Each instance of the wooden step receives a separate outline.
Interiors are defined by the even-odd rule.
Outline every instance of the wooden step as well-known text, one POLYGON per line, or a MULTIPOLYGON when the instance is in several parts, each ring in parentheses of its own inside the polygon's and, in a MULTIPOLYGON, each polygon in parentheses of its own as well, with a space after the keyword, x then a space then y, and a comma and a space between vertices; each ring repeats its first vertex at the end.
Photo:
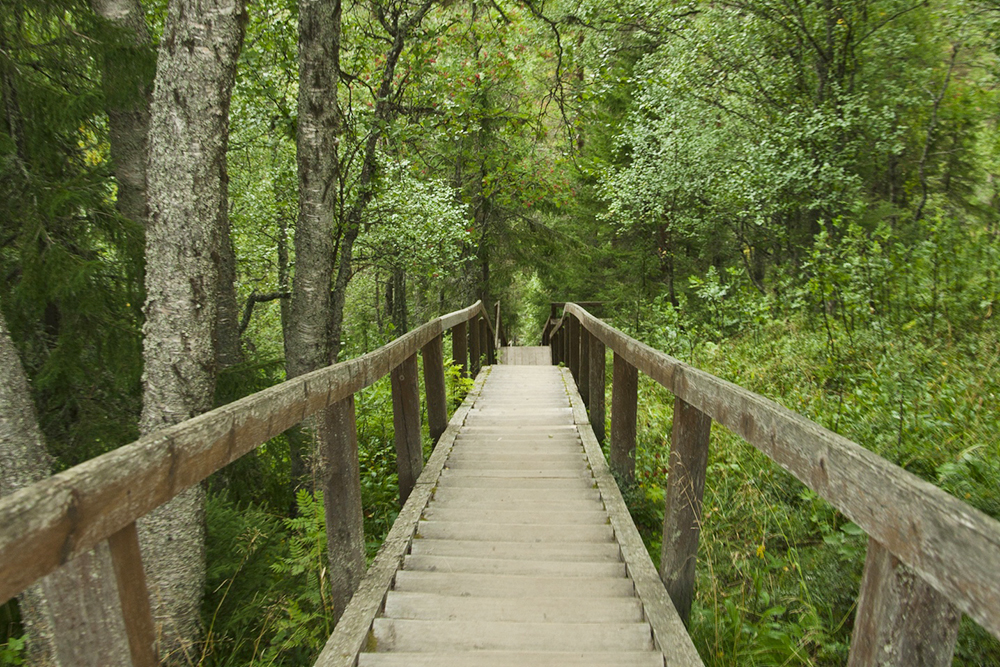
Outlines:
POLYGON ((476 453, 456 450, 447 459, 446 466, 451 470, 487 468, 512 470, 537 468, 542 469, 577 469, 584 470, 588 469, 588 463, 582 452, 578 454, 571 453, 561 454, 538 453, 533 455, 526 455, 507 452, 476 453))
POLYGON ((581 475, 573 478, 564 478, 540 477, 533 479, 524 478, 486 477, 457 475, 443 472, 439 480, 439 487, 483 489, 530 490, 579 490, 596 489, 596 484, 592 478, 588 478, 581 475))
POLYGON ((405 556, 404 569, 413 571, 524 575, 572 577, 626 577, 625 563, 607 562, 564 562, 566 561, 490 559, 478 557, 412 555, 405 556))
POLYGON ((459 509, 483 511, 495 510, 502 511, 536 511, 540 513, 560 512, 599 511, 605 511, 604 505, 599 499, 583 496, 572 498, 567 495, 561 500, 552 499, 548 500, 526 500, 518 498, 482 498, 471 496, 463 498, 445 498, 446 493, 436 497, 429 503, 428 508, 447 509, 459 509))
POLYGON ((536 652, 526 651, 508 652, 474 651, 459 653, 363 653, 359 655, 358 667, 570 667, 664 667, 664 658, 659 652, 536 652))
POLYGON ((516 542, 416 539, 411 542, 410 553, 424 555, 476 557, 517 560, 524 559, 529 560, 603 562, 621 562, 619 546, 614 542, 581 542, 535 543, 516 542))
POLYGON ((570 468, 543 468, 535 467, 520 469, 490 468, 485 467, 477 468, 469 468, 465 467, 453 468, 446 466, 440 477, 442 485, 446 480, 459 478, 527 479, 594 479, 587 467, 581 465, 570 468))
POLYGON ((381 618, 374 621, 373 628, 377 651, 404 651, 413 652, 479 650, 511 650, 594 651, 634 651, 653 650, 652 633, 647 623, 528 623, 497 621, 429 621, 381 618))
POLYGON ((601 598, 592 600, 576 598, 544 598, 532 597, 516 598, 447 596, 430 593, 414 593, 390 591, 386 599, 384 616, 399 619, 428 620, 476 620, 485 621, 597 623, 604 622, 629 623, 641 622, 643 618, 642 606, 638 598, 601 598))
POLYGON ((543 503, 548 502, 571 502, 580 500, 601 501, 600 491, 592 486, 558 489, 548 489, 542 488, 526 489, 461 487, 450 486, 446 487, 439 487, 434 490, 433 501, 461 501, 484 500, 495 501, 499 503, 518 501, 543 503))
POLYGON ((594 525, 550 524, 489 524, 456 522, 418 521, 416 538, 496 541, 539 543, 580 542, 611 542, 614 538, 610 524, 594 525))
POLYGON ((634 586, 628 578, 591 578, 582 580, 570 577, 548 577, 517 575, 491 575, 481 574, 425 572, 401 570, 396 573, 394 590, 406 592, 418 592, 465 597, 575 597, 579 598, 634 597, 634 586))
POLYGON ((440 506, 436 503, 432 503, 424 511, 423 516, 424 520, 467 523, 480 522, 494 524, 508 524, 512 523, 525 524, 539 523, 546 524, 560 524, 599 525, 609 523, 608 515, 603 509, 570 511, 541 511, 536 508, 520 510, 486 509, 460 509, 440 506))

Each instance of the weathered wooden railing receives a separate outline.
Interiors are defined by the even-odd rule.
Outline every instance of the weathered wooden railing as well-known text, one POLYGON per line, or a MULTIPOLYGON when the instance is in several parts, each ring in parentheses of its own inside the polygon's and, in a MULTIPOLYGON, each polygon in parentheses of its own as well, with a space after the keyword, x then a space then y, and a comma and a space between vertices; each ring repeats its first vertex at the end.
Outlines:
POLYGON ((610 464, 622 480, 634 478, 638 370, 643 372, 673 393, 675 400, 667 483, 660 575, 680 615, 686 619, 691 608, 711 424, 713 420, 734 431, 830 503, 867 533, 869 540, 848 665, 950 665, 962 612, 1000 639, 1000 523, 857 444, 765 398, 695 368, 639 342, 588 313, 577 304, 568 303, 561 318, 546 329, 553 351, 553 362, 568 365, 590 412, 592 425, 602 439, 605 419, 605 348, 613 350, 610 464))
MULTIPOLYGON (((482 359, 495 359, 493 328, 481 302, 438 318, 368 354, 309 373, 148 436, 0 499, 0 601, 5 602, 65 563, 108 539, 134 667, 158 664, 154 630, 135 521, 233 461, 314 414, 323 412, 340 426, 336 444, 355 459, 353 480, 338 477, 334 483, 356 485, 353 494, 339 487, 324 491, 355 499, 358 507, 348 510, 360 514, 360 481, 357 477, 356 432, 342 426, 354 423, 353 394, 391 373, 396 445, 401 499, 408 496, 423 464, 416 354, 423 354, 426 398, 430 434, 436 441, 448 424, 442 342, 444 331, 452 330, 453 360, 477 374, 482 359)), ((327 516, 329 526, 339 518, 327 516)))

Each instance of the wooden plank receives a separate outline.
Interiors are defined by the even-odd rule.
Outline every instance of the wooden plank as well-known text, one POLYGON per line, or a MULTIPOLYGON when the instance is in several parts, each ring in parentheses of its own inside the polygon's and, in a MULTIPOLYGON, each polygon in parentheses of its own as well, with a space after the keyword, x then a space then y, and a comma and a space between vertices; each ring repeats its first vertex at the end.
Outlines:
POLYGON ((0 525, 6 527, 0 535, 0 602, 6 601, 74 557, 89 550, 129 524, 236 459, 323 408, 372 384, 447 328, 482 311, 481 302, 436 319, 367 355, 309 373, 150 435, 0 499, 0 525))
POLYGON ((590 371, 589 380, 590 399, 588 404, 591 425, 599 442, 603 442, 605 438, 606 405, 605 401, 606 379, 606 360, 605 345, 595 336, 589 336, 590 346, 589 350, 590 360, 589 367, 590 371))
POLYGON ((438 479, 458 433, 470 409, 478 398, 487 373, 476 378, 476 383, 452 418, 402 510, 393 525, 369 570, 315 663, 315 667, 352 667, 356 664, 357 656, 365 644, 375 616, 382 606, 388 591, 410 545, 420 516, 438 483, 438 479))
POLYGON ((480 349, 481 336, 478 316, 469 322, 469 367, 472 377, 477 377, 481 368, 481 347, 480 349))
POLYGON ((580 337, 580 326, 577 319, 570 317, 568 324, 567 338, 568 352, 568 366, 574 380, 574 385, 578 387, 579 369, 579 365, 580 361, 579 357, 580 349, 579 341, 580 337))
POLYGON ((127 635, 133 667, 154 667, 160 664, 156 644, 156 635, 142 561, 136 523, 131 523, 109 537, 109 544, 112 562, 115 573, 122 613, 127 635))
POLYGON ((642 602, 645 616, 652 629, 655 646, 667 657, 669 667, 702 666, 702 661, 661 580, 629 513, 616 482, 591 429, 586 427, 587 417, 582 400, 569 381, 568 370, 562 369, 565 379, 574 413, 585 450, 606 508, 629 575, 634 583, 636 594, 642 602))
POLYGON ((591 337, 585 329, 581 327, 579 338, 579 365, 578 386, 580 394, 584 401, 585 406, 589 409, 590 390, 590 341, 591 337))
POLYGON ((942 595, 925 583, 875 540, 870 538, 853 632, 848 667, 947 667, 951 664, 962 614, 942 595))
POLYGON ((694 595, 695 570, 701 521, 702 504, 708 456, 711 419, 679 398, 675 398, 673 424, 666 493, 661 556, 660 576, 682 620, 687 623, 694 595))
POLYGON ((404 505, 422 469, 423 461, 420 421, 420 406, 418 380, 418 365, 415 353, 394 369, 390 373, 393 409, 394 439, 396 451, 399 486, 400 507, 404 505))
POLYGON ((327 538, 328 567, 335 620, 340 617, 365 573, 365 544, 354 398, 352 394, 325 409, 320 420, 319 437, 319 484, 323 492, 327 538))
POLYGON ((452 329, 452 360, 461 366, 461 374, 465 377, 469 377, 468 348, 468 338, 467 323, 463 321, 455 325, 452 329))
POLYGON ((636 368, 630 364, 616 352, 613 359, 611 438, 609 455, 611 468, 623 483, 629 484, 635 479, 635 460, 638 374, 636 368))
POLYGON ((448 420, 443 355, 443 337, 439 335, 426 344, 421 351, 422 356, 424 380, 429 432, 432 442, 435 443, 447 427, 448 420))
POLYGON ((622 357, 694 407, 734 431, 837 508, 948 599, 997 638, 1000 633, 1000 523, 853 442, 761 396, 692 367, 631 338, 569 303, 565 310, 581 318, 588 330, 622 357))

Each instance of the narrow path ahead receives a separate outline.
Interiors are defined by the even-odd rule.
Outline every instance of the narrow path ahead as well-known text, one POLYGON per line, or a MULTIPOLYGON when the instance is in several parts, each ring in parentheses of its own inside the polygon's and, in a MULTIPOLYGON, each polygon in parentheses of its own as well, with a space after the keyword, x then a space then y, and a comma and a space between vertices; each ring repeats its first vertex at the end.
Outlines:
POLYGON ((605 504, 581 440, 562 371, 554 366, 503 365, 492 367, 479 395, 457 436, 434 493, 423 512, 413 543, 386 599, 383 615, 374 621, 372 652, 359 655, 359 666, 576 666, 664 666, 663 654, 654 649, 653 634, 624 563, 605 504))

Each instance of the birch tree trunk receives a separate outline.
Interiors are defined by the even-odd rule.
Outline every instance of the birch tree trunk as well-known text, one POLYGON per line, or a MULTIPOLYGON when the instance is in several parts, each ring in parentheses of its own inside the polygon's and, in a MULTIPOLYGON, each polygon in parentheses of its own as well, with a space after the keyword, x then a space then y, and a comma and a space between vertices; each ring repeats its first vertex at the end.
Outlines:
POLYGON ((102 67, 102 85, 109 122, 109 143, 117 186, 117 208, 122 215, 145 226, 148 218, 146 167, 152 84, 152 67, 155 57, 140 0, 90 0, 95 13, 132 36, 132 44, 123 45, 106 53, 102 67))
MULTIPOLYGON (((299 187, 299 208, 295 234, 295 270, 286 340, 286 369, 289 378, 329 365, 336 353, 331 343, 328 326, 331 304, 330 295, 334 256, 334 228, 340 183, 338 143, 341 130, 341 113, 337 98, 342 6, 340 0, 299 0, 299 79, 297 156, 299 187)), ((323 486, 327 522, 329 575, 335 607, 335 618, 339 618, 365 573, 363 517, 360 495, 353 400, 329 407, 311 430, 313 475, 323 486)), ((305 472, 301 440, 292 438, 293 487, 299 483, 305 472)))
MULTIPOLYGON (((244 0, 171 0, 158 56, 149 139, 148 186, 150 213, 146 242, 146 292, 144 339, 143 409, 139 426, 144 435, 204 412, 212 406, 216 368, 215 335, 223 221, 219 217, 226 209, 226 158, 229 106, 235 69, 244 34, 245 12, 244 0)), ((139 526, 154 612, 161 638, 161 654, 174 661, 196 660, 193 649, 199 634, 199 611, 205 579, 204 544, 204 491, 197 485, 144 518, 139 526)))
MULTIPOLYGON (((24 592, 19 598, 21 614, 29 640, 29 665, 67 667, 93 667, 131 664, 109 550, 105 541, 98 548, 71 561, 24 592)), ((0 495, 6 495, 51 475, 51 464, 36 419, 27 381, 4 319, 0 312, 0 377, 5 378, 0 384, 0 495)))
POLYGON ((340 111, 337 101, 337 90, 339 79, 339 56, 342 8, 340 0, 301 0, 299 5, 299 78, 297 156, 299 187, 299 210, 294 239, 295 269, 290 307, 290 325, 285 343, 287 374, 291 378, 329 364, 332 353, 327 327, 334 256, 334 225, 339 187, 338 135, 340 131, 340 111))

